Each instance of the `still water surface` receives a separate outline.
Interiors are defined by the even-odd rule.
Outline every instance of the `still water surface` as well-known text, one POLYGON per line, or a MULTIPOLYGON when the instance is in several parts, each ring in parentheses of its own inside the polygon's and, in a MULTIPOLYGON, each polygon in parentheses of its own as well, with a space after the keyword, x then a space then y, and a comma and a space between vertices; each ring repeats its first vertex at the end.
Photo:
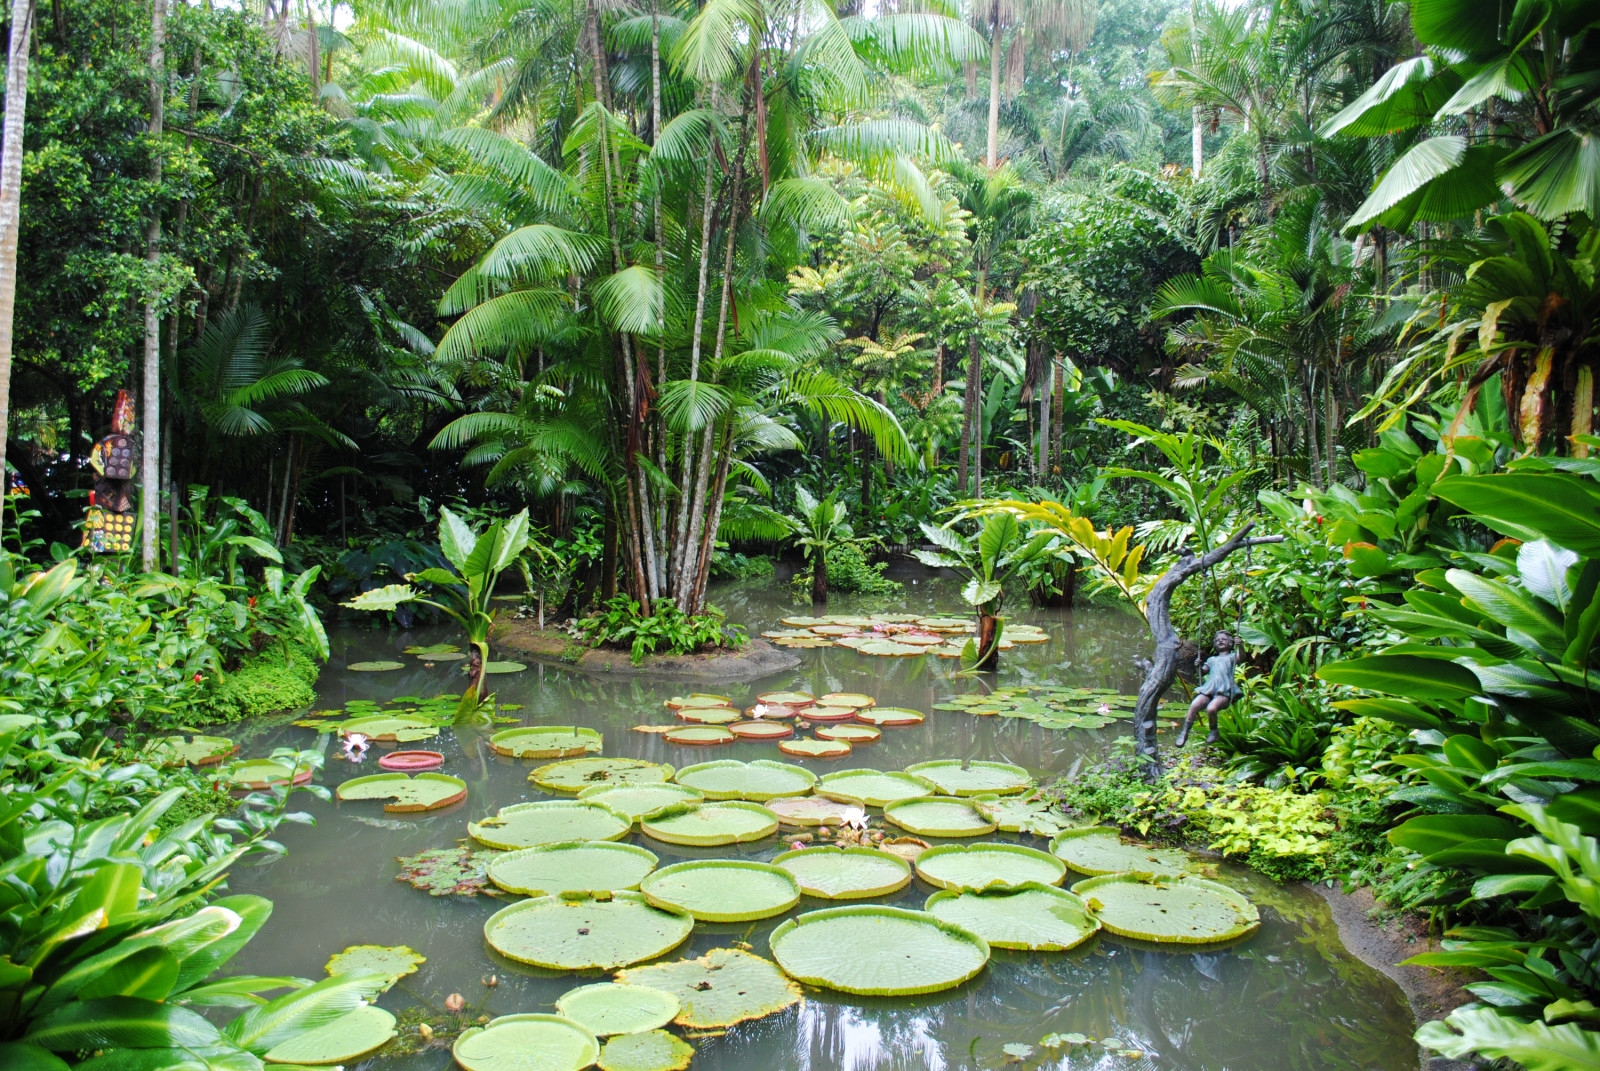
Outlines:
MULTIPOLYGON (((1395 984, 1345 951, 1325 904, 1307 888, 1281 888, 1241 868, 1223 867, 1217 876, 1250 896, 1261 909, 1262 927, 1250 940, 1222 952, 1151 952, 1105 936, 1066 954, 997 951, 984 973, 959 989, 909 999, 863 998, 813 990, 799 1007, 697 1042, 693 1071, 977 1071, 1007 1067, 1003 1044, 1032 1043, 1053 1032, 1114 1039, 1141 1058, 1100 1049, 1027 1062, 1052 1071, 1152 1068, 1219 1071, 1396 1071, 1418 1067, 1410 1010, 1395 984)), ((417 816, 385 815, 379 803, 306 802, 318 825, 282 828, 288 857, 234 874, 232 890, 269 896, 277 905, 269 924, 234 964, 247 972, 318 977, 328 956, 352 944, 410 945, 429 959, 381 1000, 396 1013, 422 1006, 438 1024, 447 995, 464 994, 470 1016, 549 1011, 562 992, 603 975, 544 977, 488 952, 480 928, 506 902, 492 898, 435 898, 395 880, 396 857, 458 844, 468 824, 510 803, 546 797, 525 779, 535 762, 496 757, 482 732, 446 730, 428 747, 448 755, 444 770, 467 780, 470 796, 450 809, 417 816)), ((1000 671, 987 679, 953 678, 958 664, 932 657, 884 660, 839 648, 799 651, 800 668, 746 685, 709 687, 744 705, 761 690, 862 691, 889 705, 929 712, 921 727, 884 730, 883 739, 839 761, 803 763, 819 773, 854 766, 894 769, 929 759, 965 758, 1016 762, 1041 778, 1076 773, 1105 752, 1127 722, 1099 731, 1047 731, 1022 721, 929 710, 950 695, 1032 681, 1134 690, 1139 676, 1130 661, 1149 645, 1136 618, 1093 606, 1070 611, 1022 610, 1014 617, 1045 626, 1053 642, 1007 651, 1000 671)), ((522 703, 522 722, 587 725, 605 733, 605 753, 683 766, 713 758, 788 759, 771 743, 743 742, 713 749, 672 747, 659 736, 627 731, 635 724, 670 720, 662 700, 697 686, 646 681, 601 681, 565 668, 535 665, 524 673, 491 678, 503 703, 522 703)), ((346 629, 333 633, 334 655, 318 686, 322 706, 459 690, 459 662, 425 669, 401 647, 456 639, 432 627, 403 633, 346 629), (380 658, 404 660, 416 668, 380 674, 347 672, 347 663, 380 658)), ((960 606, 953 583, 908 573, 905 595, 893 601, 835 598, 829 612, 952 612, 960 606)), ((712 599, 756 633, 803 609, 771 583, 723 586, 712 599)), ((700 925, 673 959, 744 941, 760 956, 780 918, 739 925, 700 925)), ((660 844, 635 833, 631 837, 670 864, 697 855, 768 859, 788 846, 779 839, 711 851, 660 844)), ((247 733, 246 754, 264 754, 273 746, 316 747, 316 731, 282 724, 247 733)), ((438 1071, 453 1066, 447 1049, 369 1060, 363 1071, 438 1071)), ((378 771, 371 755, 360 767, 331 758, 321 779, 327 784, 378 771)), ((932 889, 916 881, 884 902, 918 909, 932 889)), ((1037 837, 1001 833, 1000 837, 1045 848, 1037 837)), ((829 905, 807 899, 796 912, 829 905)))

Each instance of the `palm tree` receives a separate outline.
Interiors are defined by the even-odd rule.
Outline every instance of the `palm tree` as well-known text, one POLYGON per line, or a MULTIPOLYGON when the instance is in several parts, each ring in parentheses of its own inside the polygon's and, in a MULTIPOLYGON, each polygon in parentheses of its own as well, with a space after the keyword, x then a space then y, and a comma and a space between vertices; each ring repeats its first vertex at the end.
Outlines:
POLYGON ((985 164, 992 169, 999 165, 998 144, 999 110, 1003 90, 1013 95, 1021 90, 1026 71, 1027 58, 1030 51, 1048 56, 1064 48, 1076 52, 1087 46, 1093 35, 1097 11, 1096 0, 978 0, 969 11, 972 24, 987 35, 989 70, 987 134, 985 164))
POLYGON ((0 147, 0 489, 6 486, 5 475, 11 363, 13 344, 13 315, 16 285, 17 251, 20 214, 22 157, 29 65, 36 0, 12 0, 3 126, 3 143, 0 147))

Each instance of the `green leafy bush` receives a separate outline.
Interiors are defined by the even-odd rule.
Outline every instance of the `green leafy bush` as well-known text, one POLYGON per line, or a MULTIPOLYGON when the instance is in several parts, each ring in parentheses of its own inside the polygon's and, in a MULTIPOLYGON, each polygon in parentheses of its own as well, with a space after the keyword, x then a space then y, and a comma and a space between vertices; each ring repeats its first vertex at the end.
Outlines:
POLYGON ((592 647, 611 647, 629 649, 632 663, 639 664, 650 654, 689 654, 710 648, 740 648, 748 641, 742 627, 727 624, 723 612, 710 606, 705 614, 685 615, 671 600, 661 599, 654 602, 651 615, 644 615, 640 603, 624 595, 619 595, 576 623, 578 634, 592 647))
POLYGON ((287 642, 250 657, 237 670, 213 677, 209 691, 201 703, 192 724, 217 724, 231 722, 309 705, 316 697, 314 686, 321 668, 300 644, 287 642))
POLYGON ((772 558, 762 555, 747 555, 737 552, 719 551, 712 560, 711 574, 714 579, 733 580, 752 580, 773 577, 776 567, 772 558))
MULTIPOLYGON (((901 583, 883 576, 887 563, 870 561, 862 547, 853 543, 834 544, 827 554, 829 590, 837 592, 870 595, 889 595, 899 593, 902 589, 901 583)), ((791 582, 795 597, 809 600, 813 583, 812 574, 808 571, 796 575, 791 582)))

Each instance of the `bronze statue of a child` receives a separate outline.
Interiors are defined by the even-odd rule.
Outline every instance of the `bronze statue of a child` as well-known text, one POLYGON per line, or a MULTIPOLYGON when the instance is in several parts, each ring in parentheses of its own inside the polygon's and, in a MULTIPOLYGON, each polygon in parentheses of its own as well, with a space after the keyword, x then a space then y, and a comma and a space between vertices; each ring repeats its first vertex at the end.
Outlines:
POLYGON ((1194 721, 1203 708, 1207 713, 1209 729, 1206 743, 1216 743, 1219 739, 1217 714, 1242 694, 1234 676, 1238 659, 1233 636, 1225 631, 1218 631, 1214 638, 1215 654, 1204 662, 1205 675, 1189 708, 1175 745, 1184 747, 1194 721))

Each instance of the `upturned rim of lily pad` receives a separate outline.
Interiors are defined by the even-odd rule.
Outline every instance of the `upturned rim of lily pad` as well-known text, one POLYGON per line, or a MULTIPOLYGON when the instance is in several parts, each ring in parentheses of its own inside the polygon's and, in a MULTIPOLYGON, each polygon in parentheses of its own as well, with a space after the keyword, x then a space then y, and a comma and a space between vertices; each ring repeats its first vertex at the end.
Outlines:
POLYGON ((671 730, 661 735, 663 740, 676 746, 705 747, 723 746, 735 742, 739 737, 721 725, 686 725, 671 730))
POLYGON ((551 792, 560 792, 574 795, 593 784, 646 784, 670 781, 675 770, 671 765, 621 757, 585 756, 560 760, 537 767, 528 774, 528 781, 551 792), (558 778, 554 775, 585 770, 601 771, 606 769, 629 771, 628 775, 616 779, 604 778, 595 780, 590 784, 569 785, 565 778, 558 778))
POLYGON ((950 838, 963 838, 988 835, 996 831, 997 825, 972 806, 968 799, 954 796, 932 796, 893 801, 883 807, 884 818, 894 825, 916 836, 950 838), (957 808, 963 809, 975 819, 970 826, 942 825, 927 812, 947 813, 957 808))
POLYGON ((843 723, 823 725, 814 730, 816 736, 824 740, 846 743, 855 746, 870 744, 879 741, 882 737, 882 731, 876 727, 864 724, 843 723))
POLYGON ((800 737, 793 739, 779 741, 777 746, 780 752, 797 757, 816 759, 830 759, 841 758, 850 754, 852 750, 852 745, 843 741, 818 740, 810 737, 800 737))
POLYGON ((341 802, 393 798, 395 802, 383 805, 386 813, 416 813, 441 809, 464 800, 468 793, 466 781, 452 775, 433 772, 424 772, 413 775, 402 772, 387 772, 345 780, 336 788, 336 796, 341 802), (374 788, 386 788, 395 790, 386 792, 365 792, 374 788))
MULTIPOLYGON (((541 846, 494 839, 496 826, 488 824, 491 819, 501 819, 523 813, 551 812, 577 808, 611 820, 614 830, 604 837, 585 838, 594 841, 616 841, 627 835, 632 830, 633 818, 596 799, 558 799, 519 803, 500 808, 494 815, 468 825, 468 834, 486 847, 507 851, 541 846)), ((568 835, 545 843, 563 843, 576 839, 568 835)))
POLYGON ((771 760, 760 759, 747 762, 735 759, 723 759, 699 763, 679 769, 674 776, 675 783, 699 790, 709 801, 744 800, 758 803, 808 792, 818 779, 816 775, 803 767, 771 760), (722 774, 736 775, 746 783, 735 786, 718 777, 722 774), (775 787, 774 779, 782 779, 789 783, 775 787))
POLYGON ((1036 786, 1036 780, 1026 769, 1015 764, 981 760, 972 761, 948 759, 925 761, 906 767, 906 771, 928 779, 947 795, 963 797, 975 797, 981 795, 1007 796, 1025 793, 1036 786), (1009 780, 999 787, 988 785, 962 785, 963 778, 943 775, 967 773, 974 770, 1007 776, 1009 780))
POLYGON ((1064 829, 1049 841, 1049 851, 1064 861, 1072 871, 1091 877, 1125 873, 1147 874, 1169 879, 1193 874, 1193 866, 1188 856, 1180 850, 1149 845, 1128 843, 1116 826, 1090 826, 1064 829), (1128 865, 1109 867, 1101 866, 1105 859, 1086 859, 1082 851, 1074 852, 1072 848, 1083 847, 1088 838, 1108 838, 1112 843, 1110 856, 1121 856, 1128 865))
MULTIPOLYGON (((484 939, 491 949, 510 960, 531 966, 560 971, 602 969, 615 969, 649 961, 670 952, 687 940, 693 930, 694 920, 689 913, 652 904, 638 892, 620 892, 591 896, 546 896, 523 899, 496 912, 484 922, 484 939), (496 944, 495 935, 509 925, 508 921, 524 914, 572 910, 585 907, 605 913, 627 909, 633 914, 654 913, 646 916, 662 928, 659 936, 649 936, 620 956, 613 954, 603 959, 593 957, 579 962, 577 957, 556 957, 556 944, 546 940, 520 940, 514 945, 504 939, 496 944)), ((561 932, 564 936, 573 919, 561 919, 561 932)), ((581 928, 581 936, 591 936, 593 924, 581 928)))
POLYGON ((790 871, 806 895, 817 899, 836 900, 856 900, 888 895, 904 888, 910 883, 913 873, 913 864, 899 855, 874 847, 820 845, 787 851, 773 858, 772 864, 790 871), (847 865, 855 858, 878 864, 888 864, 898 876, 881 884, 859 884, 841 891, 830 891, 818 885, 807 885, 806 879, 812 876, 805 864, 827 860, 847 865))
POLYGON ((780 721, 741 721, 727 725, 728 730, 741 739, 775 741, 792 737, 795 731, 793 726, 780 721))
POLYGON ((780 821, 777 814, 756 803, 739 800, 705 801, 668 805, 640 819, 639 830, 647 836, 664 843, 696 847, 713 847, 761 840, 777 831, 780 821), (734 824, 730 819, 722 832, 687 832, 671 828, 668 824, 691 815, 713 812, 720 814, 745 814, 752 816, 737 824, 740 828, 731 828, 734 824), (753 818, 760 824, 752 824, 753 818))
POLYGON ((398 750, 379 757, 378 763, 381 768, 394 771, 413 772, 432 770, 442 766, 445 760, 443 753, 425 750, 398 750))
POLYGON ((982 972, 991 955, 989 944, 976 934, 924 912, 884 905, 852 905, 811 911, 781 923, 769 936, 769 946, 781 969, 797 981, 851 994, 869 996, 908 996, 937 992, 959 986, 982 972), (904 936, 864 942, 857 934, 864 920, 893 921, 896 931, 909 924, 946 946, 904 969, 908 972, 904 981, 886 985, 865 983, 864 979, 897 962, 906 945, 904 936), (830 962, 823 962, 808 949, 797 947, 803 938, 824 942, 830 962), (955 945, 963 945, 969 950, 968 963, 958 963, 952 952, 955 945), (816 927, 843 935, 824 941, 816 927), (947 967, 942 977, 932 972, 947 967))
POLYGON ((659 856, 638 845, 617 841, 574 840, 501 852, 487 863, 486 875, 493 884, 504 891, 531 897, 549 895, 588 894, 635 890, 659 863, 659 856), (514 880, 508 872, 519 863, 529 859, 537 859, 559 863, 563 856, 569 857, 568 865, 581 875, 581 869, 570 860, 571 856, 591 851, 612 854, 641 864, 637 877, 623 885, 609 885, 603 888, 583 882, 558 887, 536 887, 514 880))
POLYGON ((640 891, 651 903, 688 912, 699 922, 729 923, 761 920, 785 913, 800 901, 802 890, 792 873, 776 865, 743 859, 707 859, 682 862, 655 870, 640 882, 640 891), (777 884, 777 895, 765 895, 738 901, 734 893, 740 883, 758 882, 769 886, 777 884), (682 880, 686 875, 711 881, 715 887, 690 895, 668 888, 675 880, 682 880))
POLYGON ((854 715, 855 720, 881 728, 896 728, 922 724, 926 719, 926 714, 909 708, 875 707, 857 710, 854 715))
POLYGON ((557 759, 577 757, 599 752, 603 745, 602 733, 589 727, 543 724, 508 728, 492 734, 489 739, 491 747, 502 756, 533 759, 557 759), (525 745, 542 737, 551 742, 543 747, 525 745), (578 743, 561 743, 563 737, 570 738, 578 743))
POLYGON ((1050 853, 1023 846, 997 842, 941 845, 922 853, 914 863, 919 878, 940 888, 967 891, 981 891, 1019 886, 1030 881, 1039 881, 1039 876, 1027 875, 1018 880, 1007 880, 1002 876, 993 877, 980 885, 929 872, 940 860, 954 856, 966 858, 987 855, 1000 859, 1009 857, 1039 865, 1055 876, 1041 884, 1058 885, 1065 879, 1066 863, 1050 853))
POLYGON ((577 987, 565 993, 555 1001, 556 1013, 579 1023, 598 1037, 631 1034, 655 1030, 672 1022, 680 1011, 680 1001, 676 995, 667 991, 646 986, 615 982, 601 982, 577 987), (612 1003, 617 997, 635 1002, 635 1014, 622 1023, 604 1020, 617 1018, 614 1008, 584 1009, 586 1003, 612 1003))
POLYGON ((904 799, 939 795, 937 785, 917 775, 900 771, 886 771, 869 768, 855 768, 827 774, 820 777, 813 788, 814 793, 826 797, 868 806, 883 807, 886 803, 904 799), (864 794, 849 791, 849 782, 854 779, 863 781, 870 777, 886 778, 916 792, 889 797, 878 794, 864 794))
MULTIPOLYGON (((1164 878, 1149 874, 1121 873, 1085 878, 1072 885, 1071 891, 1082 898, 1107 932, 1121 936, 1160 944, 1213 945, 1230 942, 1254 933, 1260 926, 1259 910, 1252 902, 1229 886, 1198 877, 1164 878), (1211 898, 1233 914, 1232 923, 1197 933, 1193 927, 1180 933, 1174 928, 1164 932, 1138 929, 1125 921, 1106 917, 1111 907, 1100 895, 1135 888, 1144 908, 1156 905, 1149 897, 1178 896, 1211 898)), ((1172 921, 1177 920, 1168 909, 1158 909, 1172 921)))
MULTIPOLYGON (((452 1046, 452 1057, 463 1071, 500 1071, 501 1052, 495 1051, 479 1055, 464 1051, 469 1047, 477 1050, 485 1044, 481 1039, 492 1034, 497 1027, 508 1033, 524 1035, 529 1031, 514 1028, 519 1024, 523 1026, 541 1026, 546 1029, 538 1032, 565 1034, 576 1048, 572 1061, 564 1066, 550 1064, 550 1071, 580 1071, 593 1065, 600 1052, 600 1040, 579 1023, 561 1016, 537 1013, 522 1013, 497 1017, 481 1027, 470 1027, 457 1037, 452 1046)), ((505 1045, 514 1045, 517 1052, 530 1045, 524 1036, 514 1042, 507 1038, 505 1045)), ((546 1051, 550 1043, 546 1040, 539 1047, 546 1051)))
POLYGON ((923 909, 979 934, 994 948, 1030 951, 1067 951, 1091 940, 1103 927, 1081 897, 1065 889, 1037 882, 1028 882, 1016 887, 983 891, 941 889, 928 896, 923 909), (1043 922, 1048 929, 1051 921, 1064 922, 1059 913, 1063 909, 1082 913, 1082 923, 1070 923, 1083 931, 1072 940, 1023 940, 1014 935, 996 937, 970 920, 959 917, 960 905, 985 904, 1001 908, 1000 917, 1006 923, 1015 923, 1029 909, 1021 904, 1024 897, 1045 897, 1056 903, 1050 907, 1033 913, 1051 916, 1043 922))

